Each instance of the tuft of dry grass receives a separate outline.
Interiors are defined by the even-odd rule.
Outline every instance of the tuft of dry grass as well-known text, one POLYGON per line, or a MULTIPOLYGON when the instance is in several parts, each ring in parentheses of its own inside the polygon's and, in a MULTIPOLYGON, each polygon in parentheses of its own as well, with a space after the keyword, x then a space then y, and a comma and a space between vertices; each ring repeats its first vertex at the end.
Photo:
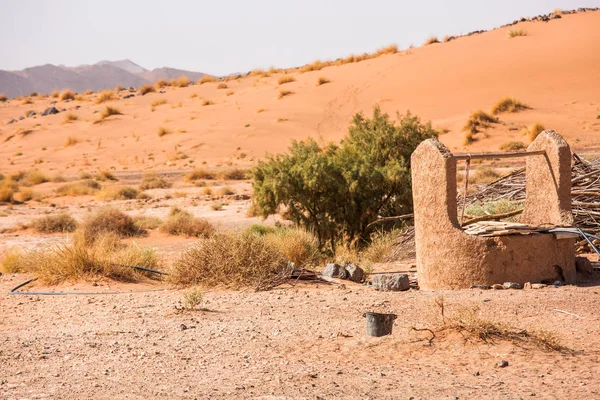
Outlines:
POLYGON ((491 113, 494 115, 505 112, 513 113, 522 110, 529 109, 530 107, 514 98, 506 97, 497 102, 491 109, 491 113))
POLYGON ((160 79, 155 82, 154 86, 156 90, 159 90, 164 87, 169 85, 169 84, 166 80, 162 79, 160 79))
POLYGON ((95 101, 96 104, 100 104, 109 101, 115 100, 117 97, 113 91, 109 90, 105 91, 103 91, 99 93, 95 101))
POLYGON ((122 113, 118 108, 109 106, 106 106, 105 110, 102 112, 101 117, 102 120, 114 115, 122 115, 122 113))
POLYGON ((150 84, 146 84, 139 88, 139 92, 141 95, 145 95, 149 93, 156 92, 156 90, 154 86, 150 84))
POLYGON ((144 236, 147 232, 138 228, 131 217, 124 213, 114 208, 108 207, 100 209, 93 214, 88 215, 84 220, 80 226, 80 230, 82 235, 82 239, 87 243, 93 243, 99 238, 106 234, 113 234, 121 238, 126 237, 144 236))
POLYGON ((74 122, 80 119, 79 118, 75 113, 70 112, 66 114, 64 119, 63 122, 65 124, 74 122))
POLYGON ((227 89, 228 87, 228 85, 226 83, 222 82, 223 83, 219 83, 217 87, 217 89, 227 89))
POLYGON ((69 100, 74 100, 75 98, 75 93, 69 89, 67 89, 60 93, 59 99, 62 101, 69 100))
POLYGON ((427 45, 435 44, 436 43, 440 43, 437 37, 435 36, 433 36, 429 38, 424 42, 425 47, 427 45))
POLYGON ((523 129, 521 133, 528 136, 530 140, 530 141, 534 141, 541 132, 545 130, 545 128, 543 124, 539 123, 536 123, 532 125, 523 129))
POLYGON ((64 196, 72 196, 91 195, 101 189, 100 183, 90 179, 86 179, 78 182, 74 182, 68 183, 57 188, 56 191, 57 195, 64 196))
POLYGON ((97 173, 95 177, 96 180, 104 182, 109 181, 118 181, 118 180, 114 175, 113 173, 107 170, 102 170, 97 173))
POLYGON ((516 151, 524 149, 526 147, 524 143, 520 141, 512 141, 508 142, 504 142, 499 148, 501 151, 516 151))
POLYGON ((329 65, 326 63, 324 63, 319 60, 316 60, 316 61, 310 64, 308 64, 300 68, 298 72, 303 73, 314 71, 318 71, 329 65))
POLYGON ((285 229, 277 229, 263 234, 266 241, 274 245, 283 255, 286 261, 294 263, 294 268, 304 268, 315 267, 319 265, 322 258, 318 245, 318 241, 314 235, 301 228, 287 228, 285 229))
POLYGON ((0 102, 4 103, 7 102, 8 99, 6 95, 2 94, 0 94, 0 102))
POLYGON ((213 105, 214 103, 213 101, 205 99, 205 100, 202 101, 202 106, 206 106, 213 105))
POLYGON ((522 29, 518 29, 516 30, 509 30, 508 34, 509 38, 519 37, 528 35, 527 31, 526 31, 522 29))
MULTIPOLYGON (((248 171, 238 168, 233 168, 221 172, 219 175, 221 179, 228 180, 243 180, 247 179, 248 175, 248 171)), ((207 178, 205 179, 209 179, 211 178, 207 178)))
POLYGON ((195 217, 190 213, 175 207, 171 211, 169 216, 160 227, 160 230, 166 233, 173 235, 193 237, 207 237, 211 235, 215 232, 215 229, 209 221, 203 218, 199 218, 195 217))
POLYGON ((157 99, 152 102, 151 106, 154 107, 166 104, 167 102, 167 100, 163 98, 159 99, 157 99))
POLYGON ((296 81, 295 77, 294 77, 290 75, 282 75, 278 80, 278 85, 282 85, 288 83, 290 83, 296 81))
POLYGON ((75 138, 77 137, 69 136, 65 141, 65 142, 64 146, 67 147, 73 146, 79 143, 79 139, 75 138))
POLYGON ((402 240, 406 230, 400 229, 393 229, 389 231, 379 231, 373 234, 370 245, 360 254, 360 262, 375 263, 385 262, 387 263, 401 261, 397 257, 401 256, 401 253, 396 251, 398 245, 402 240))
POLYGON ((198 84, 203 85, 201 84, 208 83, 216 82, 218 80, 214 77, 212 76, 204 75, 198 82, 198 84))
POLYGON ((489 127, 491 123, 498 123, 498 118, 494 117, 482 110, 477 110, 471 114, 467 122, 464 126, 462 130, 473 135, 479 131, 478 128, 485 128, 489 127))
POLYGON ((180 76, 173 82, 173 86, 181 88, 186 87, 190 85, 190 81, 188 77, 186 76, 180 76))
POLYGON ((168 129, 163 127, 159 127, 158 134, 159 137, 162 137, 170 133, 172 133, 168 129))
POLYGON ((201 303, 203 299, 203 293, 201 289, 197 287, 193 287, 184 293, 183 309, 188 311, 192 311, 197 309, 197 308, 201 303))
POLYGON ((225 186, 219 189, 219 195, 223 196, 227 196, 235 194, 235 192, 232 188, 228 186, 225 186))
POLYGON ((278 97, 280 99, 287 96, 292 95, 294 92, 287 90, 280 90, 278 97))
POLYGON ((211 180, 216 178, 216 174, 214 172, 207 170, 199 168, 192 171, 185 176, 185 180, 191 182, 198 180, 211 180))
POLYGON ((228 91, 226 94, 226 96, 230 96, 234 94, 236 92, 232 91, 228 91))
POLYGON ((398 51, 398 47, 395 43, 391 45, 378 49, 373 55, 373 57, 376 57, 387 54, 396 54, 398 51))
POLYGON ((170 272, 169 278, 173 283, 183 285, 224 286, 234 288, 250 287, 256 290, 266 290, 275 286, 283 281, 290 274, 290 268, 285 256, 277 246, 263 236, 245 232, 231 232, 215 234, 207 238, 202 239, 195 245, 183 253, 175 262, 170 272))
POLYGON ((13 262, 15 268, 21 271, 33 274, 43 283, 53 285, 67 281, 84 280, 96 280, 101 277, 119 281, 134 282, 140 281, 145 277, 156 277, 131 267, 135 266, 156 269, 158 265, 159 260, 154 250, 141 248, 136 245, 128 245, 121 243, 118 236, 114 234, 103 234, 91 243, 85 241, 81 232, 77 230, 70 244, 66 241, 56 244, 51 244, 21 253, 13 262))
POLYGON ((143 175, 139 188, 142 190, 154 189, 159 188, 168 188, 173 185, 163 177, 159 175, 155 172, 151 172, 143 175))
POLYGON ((35 220, 30 224, 35 230, 41 233, 61 233, 74 232, 77 227, 77 221, 67 213, 63 211, 63 213, 55 215, 49 215, 35 220))
POLYGON ((50 181, 47 175, 37 169, 33 169, 28 171, 20 171, 17 173, 10 175, 7 179, 5 183, 13 182, 16 184, 26 186, 28 187, 38 185, 50 181))
POLYGON ((324 77, 319 77, 317 81, 317 86, 322 86, 320 85, 326 84, 330 82, 330 80, 324 77))
POLYGON ((142 216, 137 216, 133 217, 134 225, 140 230, 153 230, 159 228, 163 222, 160 218, 156 217, 148 216, 140 215, 142 216))
POLYGON ((132 187, 128 186, 115 186, 111 187, 107 187, 96 193, 96 197, 101 200, 106 201, 123 200, 136 199, 139 194, 138 190, 132 187))
POLYGON ((53 98, 59 98, 60 94, 61 93, 57 90, 55 90, 51 92, 50 97, 53 98))

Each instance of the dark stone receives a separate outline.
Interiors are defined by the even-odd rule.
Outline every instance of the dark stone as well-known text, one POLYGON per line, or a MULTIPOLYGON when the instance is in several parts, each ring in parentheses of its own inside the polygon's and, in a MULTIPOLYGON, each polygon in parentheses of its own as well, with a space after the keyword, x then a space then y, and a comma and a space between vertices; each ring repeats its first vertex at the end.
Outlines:
POLYGON ((36 114, 36 112, 32 110, 33 111, 29 111, 27 114, 28 119, 29 118, 35 116, 36 114))
POLYGON ((405 291, 410 289, 410 284, 408 275, 404 274, 385 274, 381 275, 376 275, 372 278, 371 282, 373 287, 377 290, 384 291, 405 291))
POLYGON ((335 278, 346 279, 348 275, 348 273, 345 269, 345 268, 337 264, 333 263, 328 263, 330 264, 327 264, 321 275, 326 277, 335 278))
POLYGON ((504 368, 508 366, 509 366, 509 365, 508 361, 504 360, 501 360, 497 362, 497 366, 500 368, 504 368))
POLYGON ((593 271, 593 266, 589 259, 585 257, 575 257, 575 263, 577 272, 588 275, 591 275, 593 271))
POLYGON ((124 96, 123 99, 127 99, 135 96, 135 94, 128 94, 124 96))
POLYGON ((506 282, 503 284, 504 288, 509 289, 521 289, 522 287, 519 283, 513 282, 506 282))
POLYGON ((54 107, 49 107, 51 108, 48 108, 41 113, 42 116, 45 116, 54 114, 58 114, 60 111, 54 107))
POLYGON ((351 281, 359 283, 363 281, 364 277, 364 270, 355 264, 349 263, 345 265, 345 269, 347 273, 347 279, 351 280, 351 281))
POLYGON ((6 123, 8 125, 18 122, 16 119, 12 119, 6 123))

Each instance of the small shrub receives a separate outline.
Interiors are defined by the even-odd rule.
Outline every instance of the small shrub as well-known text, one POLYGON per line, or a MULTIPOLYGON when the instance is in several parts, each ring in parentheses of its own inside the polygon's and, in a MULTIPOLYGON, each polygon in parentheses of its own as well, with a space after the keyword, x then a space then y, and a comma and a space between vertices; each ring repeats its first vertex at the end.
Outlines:
POLYGON ((51 92, 50 97, 53 98, 59 98, 60 94, 61 93, 57 90, 55 90, 51 92))
POLYGON ((432 36, 425 41, 424 45, 429 45, 437 43, 439 43, 439 41, 437 37, 436 36, 432 36))
POLYGON ((321 260, 321 255, 318 242, 315 236, 311 233, 301 228, 288 228, 284 229, 277 229, 272 232, 266 232, 265 239, 276 246, 283 255, 286 261, 294 263, 295 268, 304 268, 317 266, 321 260))
POLYGON ((56 194, 64 196, 72 196, 89 195, 93 194, 98 191, 101 187, 99 183, 91 179, 87 179, 79 182, 70 183, 63 185, 56 189, 56 194))
POLYGON ((155 172, 151 172, 143 175, 139 188, 143 190, 162 188, 168 188, 173 185, 163 177, 159 175, 155 172))
POLYGON ((198 180, 210 180, 215 179, 216 175, 212 172, 204 169, 197 169, 187 174, 185 178, 186 181, 190 181, 192 182, 198 180))
POLYGON ((16 273, 23 272, 20 261, 23 253, 14 250, 10 250, 12 251, 7 252, 4 257, 2 261, 2 272, 7 273, 16 273))
POLYGON ((33 186, 41 184, 49 181, 50 180, 47 175, 42 172, 38 170, 30 170, 25 173, 21 172, 16 175, 11 176, 11 179, 15 180, 20 184, 26 186, 33 186))
POLYGON ((226 187, 222 187, 219 191, 219 194, 222 196, 226 196, 235 194, 235 191, 231 188, 228 186, 224 186, 226 187))
POLYGON ((508 36, 511 38, 523 36, 527 36, 528 32, 522 29, 517 29, 519 30, 509 30, 508 36))
POLYGON ((465 145, 469 145, 472 144, 475 140, 475 138, 473 132, 469 131, 466 131, 465 134, 463 141, 464 146, 465 145))
POLYGON ((159 127, 158 134, 159 137, 162 137, 172 132, 169 130, 163 127, 159 127))
POLYGON ((502 144, 499 149, 502 151, 517 151, 525 148, 526 147, 524 143, 520 141, 511 141, 502 144))
POLYGON ((106 106, 105 110, 103 111, 101 115, 101 119, 105 119, 109 117, 109 116, 118 115, 122 115, 122 112, 118 109, 116 107, 106 106))
POLYGON ((69 136, 66 140, 64 146, 67 147, 73 146, 79 143, 79 139, 75 138, 77 137, 69 136))
POLYGON ((139 93, 142 95, 147 95, 145 94, 156 92, 156 90, 154 86, 150 84, 146 84, 139 88, 139 93))
POLYGON ((41 233, 59 233, 74 232, 77 227, 77 223, 75 219, 66 213, 62 213, 57 215, 51 215, 40 218, 33 221, 31 225, 35 230, 41 233))
POLYGON ((207 83, 216 82, 217 80, 215 77, 206 75, 204 76, 197 82, 201 85, 205 83, 207 83))
POLYGON ((536 123, 535 124, 523 129, 522 133, 528 135, 530 141, 534 141, 541 132, 545 130, 544 124, 536 123))
POLYGON ((386 54, 394 54, 398 52, 398 47, 396 44, 392 44, 392 45, 378 49, 374 55, 375 56, 380 56, 386 54))
POLYGON ((118 181, 118 180, 114 175, 113 173, 107 170, 102 170, 98 172, 98 173, 95 177, 96 180, 104 182, 109 181, 118 181))
POLYGON ((211 204, 211 209, 215 211, 222 211, 223 209, 223 203, 219 202, 215 202, 211 204))
POLYGON ((193 217, 189 212, 173 208, 169 216, 160 227, 160 230, 166 233, 173 235, 193 237, 207 237, 211 235, 215 232, 215 229, 209 221, 203 218, 193 217))
POLYGON ((361 259, 370 263, 379 263, 384 262, 388 263, 401 261, 402 253, 397 251, 398 248, 406 232, 402 229, 393 229, 389 231, 380 231, 374 234, 371 242, 361 255, 361 259))
POLYGON ((226 96, 230 96, 234 94, 234 91, 228 91, 226 94, 226 96))
POLYGON ((217 89, 227 89, 228 87, 228 85, 226 83, 222 82, 223 83, 219 83, 217 87, 217 89))
POLYGON ((179 76, 174 82, 174 86, 181 88, 186 87, 190 84, 190 81, 188 77, 186 76, 179 76))
POLYGON ((192 311, 196 309, 201 303, 203 299, 203 293, 200 288, 194 287, 184 293, 184 299, 183 306, 185 310, 192 311))
POLYGON ((34 104, 33 103, 33 102, 31 98, 28 97, 24 99, 21 104, 24 105, 34 104))
POLYGON ((109 90, 110 91, 103 91, 99 93, 97 97, 95 102, 96 104, 100 104, 109 101, 114 100, 117 98, 114 92, 109 90))
POLYGON ((140 231, 147 230, 153 230, 159 228, 163 222, 160 218, 156 217, 148 216, 140 215, 142 216, 137 216, 133 217, 134 224, 140 231))
POLYGON ((280 90, 278 97, 280 99, 282 98, 293 94, 293 92, 288 90, 280 90))
POLYGON ((8 99, 6 95, 2 94, 0 94, 0 102, 5 103, 3 102, 7 102, 8 99))
POLYGON ((326 84, 330 82, 330 80, 324 77, 319 77, 317 81, 317 86, 322 86, 320 85, 326 84))
POLYGON ((75 98, 75 93, 72 91, 68 89, 62 92, 59 97, 61 101, 68 100, 74 100, 75 98))
POLYGON ((316 61, 310 64, 308 64, 300 68, 299 71, 300 73, 304 73, 308 72, 321 70, 323 68, 327 66, 328 65, 324 63, 319 60, 316 60, 316 61))
POLYGON ((202 106, 206 106, 213 105, 214 103, 213 101, 205 99, 205 100, 202 101, 202 106))
MULTIPOLYGON (((221 179, 228 180, 243 180, 247 179, 247 171, 242 169, 237 168, 233 168, 233 169, 226 170, 222 172, 219 174, 221 178, 221 179)), ((205 179, 209 179, 211 178, 207 178, 205 179)))
POLYGON ((473 134, 477 133, 479 127, 485 128, 489 127, 491 123, 497 123, 499 119, 488 114, 482 110, 477 110, 471 114, 467 122, 463 127, 463 131, 473 134))
POLYGON ((79 118, 75 113, 70 112, 65 115, 64 121, 62 122, 66 124, 69 123, 74 122, 80 119, 79 118))
POLYGON ((159 99, 157 99, 152 102, 151 106, 154 107, 166 104, 167 102, 167 100, 163 98, 159 99))
POLYGON ((278 84, 281 85, 288 83, 290 83, 296 81, 296 80, 293 76, 289 75, 282 75, 278 80, 278 84))
POLYGON ((513 113, 522 110, 531 108, 525 104, 514 98, 506 97, 497 102, 491 109, 491 113, 494 115, 505 112, 513 113))
POLYGON ((272 226, 268 226, 260 224, 253 224, 245 230, 247 231, 247 232, 260 235, 264 235, 274 233, 276 232, 276 228, 272 226))
POLYGON ((136 199, 139 193, 138 189, 128 186, 121 186, 119 187, 111 187, 105 188, 100 191, 96 194, 97 198, 101 200, 108 201, 121 200, 136 199))
POLYGON ((146 234, 145 230, 140 230, 135 224, 131 217, 116 209, 107 207, 99 210, 93 214, 87 216, 81 225, 81 230, 85 243, 93 243, 99 238, 106 234, 113 234, 119 237, 127 237, 142 236, 146 234))

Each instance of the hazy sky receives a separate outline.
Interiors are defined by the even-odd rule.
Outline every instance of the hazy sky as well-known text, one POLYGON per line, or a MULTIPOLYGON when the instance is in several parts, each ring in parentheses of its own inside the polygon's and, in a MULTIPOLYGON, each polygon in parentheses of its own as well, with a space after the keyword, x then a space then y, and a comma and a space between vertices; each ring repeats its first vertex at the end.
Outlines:
POLYGON ((475 30, 493 28, 523 16, 531 16, 550 12, 556 8, 568 9, 600 6, 600 0, 428 0, 393 1, 389 0, 213 0, 209 1, 197 0, 0 0, 0 69, 14 70, 46 63, 76 65, 128 58, 149 69, 166 66, 220 75, 259 68, 296 66, 320 59, 333 59, 355 53, 369 52, 394 42, 402 49, 412 44, 419 45, 429 36, 455 35, 475 30))

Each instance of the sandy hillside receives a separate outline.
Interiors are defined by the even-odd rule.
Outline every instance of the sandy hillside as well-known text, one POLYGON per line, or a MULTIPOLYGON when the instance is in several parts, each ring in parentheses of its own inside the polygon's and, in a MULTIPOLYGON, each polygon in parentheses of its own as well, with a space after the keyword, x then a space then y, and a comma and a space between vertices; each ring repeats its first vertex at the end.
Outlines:
MULTIPOLYGON (((163 88, 164 92, 95 104, 96 93, 87 97, 88 101, 57 102, 56 108, 68 111, 52 116, 29 118, 6 126, 8 121, 23 115, 30 109, 39 113, 49 106, 52 99, 38 99, 32 104, 22 104, 22 99, 0 104, 0 155, 2 173, 38 166, 47 171, 57 171, 74 174, 81 169, 112 168, 116 170, 185 169, 204 163, 211 165, 248 165, 268 152, 283 152, 292 140, 313 136, 335 141, 342 138, 353 114, 360 111, 368 113, 376 103, 389 112, 410 110, 446 133, 441 136, 442 141, 456 151, 497 150, 502 143, 513 140, 529 142, 519 131, 523 126, 539 122, 562 133, 576 150, 600 148, 600 100, 597 95, 600 91, 600 11, 572 14, 548 22, 534 21, 408 50, 360 62, 328 67, 311 73, 289 72, 295 82, 278 85, 282 72, 267 77, 249 76, 227 82, 227 88, 218 89, 218 82, 179 88, 163 88), (476 135, 476 142, 466 148, 463 144, 464 133, 460 130, 471 112, 478 109, 488 110, 503 96, 513 96, 533 107, 528 111, 500 115, 500 123, 476 135), (123 114, 94 124, 106 105, 117 107, 123 114), (524 29, 528 36, 509 38, 508 31, 524 29), (67 112, 75 114, 80 120, 63 124, 67 112), (319 77, 326 77, 330 82, 320 86, 316 84, 319 77), (65 145, 69 136, 79 141, 70 147, 65 145), (287 97, 279 98, 280 90, 292 91, 287 97), (164 137, 157 136, 161 127, 169 131, 164 137), (166 103, 153 108, 152 103, 164 99, 166 103)), ((121 98, 130 92, 120 91, 121 98)))

